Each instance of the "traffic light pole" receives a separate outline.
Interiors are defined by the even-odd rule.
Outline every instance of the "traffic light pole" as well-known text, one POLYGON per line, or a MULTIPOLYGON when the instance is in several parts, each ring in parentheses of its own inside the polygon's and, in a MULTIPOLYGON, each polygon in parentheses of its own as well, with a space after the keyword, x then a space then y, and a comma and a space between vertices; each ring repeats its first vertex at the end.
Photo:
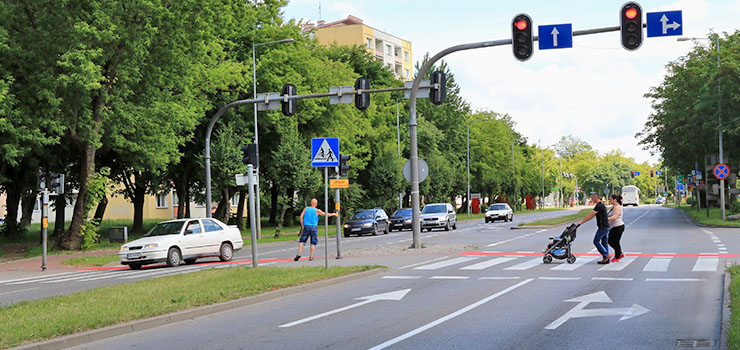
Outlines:
POLYGON ((252 264, 254 268, 258 267, 257 240, 256 215, 255 202, 255 192, 254 183, 255 181, 253 171, 253 165, 248 163, 247 169, 249 200, 249 215, 251 239, 252 264))
MULTIPOLYGON (((49 201, 48 184, 45 184, 42 194, 42 257, 42 263, 41 268, 44 272, 47 268, 47 252, 48 230, 48 205, 49 201)), ((50 180, 46 180, 47 183, 50 180)))
MULTIPOLYGON (((341 252, 341 234, 340 205, 340 189, 336 187, 335 192, 335 210, 337 214, 336 219, 336 244, 337 246, 336 259, 342 259, 341 252)), ((339 179, 339 175, 337 172, 336 178, 339 179)))

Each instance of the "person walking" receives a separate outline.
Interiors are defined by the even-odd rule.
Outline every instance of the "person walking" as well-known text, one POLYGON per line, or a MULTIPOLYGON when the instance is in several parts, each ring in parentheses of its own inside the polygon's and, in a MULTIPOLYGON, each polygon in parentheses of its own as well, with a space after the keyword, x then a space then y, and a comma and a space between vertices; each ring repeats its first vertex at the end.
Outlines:
POLYGON ((313 259, 315 248, 318 243, 318 238, 317 234, 318 230, 318 216, 329 216, 327 217, 337 216, 337 213, 328 213, 328 214, 317 208, 318 202, 316 198, 312 198, 310 203, 310 207, 305 207, 300 216, 301 228, 301 235, 299 241, 299 247, 298 254, 294 257, 294 261, 298 261, 301 257, 302 251, 310 236, 311 241, 310 242, 311 245, 310 250, 309 261, 313 261, 313 259))
POLYGON ((578 223, 579 226, 595 217, 596 217, 597 229, 594 237, 593 242, 598 251, 602 256, 604 258, 596 263, 600 264, 607 264, 611 261, 609 260, 608 241, 609 228, 608 217, 606 207, 596 192, 591 192, 591 200, 595 205, 594 210, 580 221, 578 223))
POLYGON ((608 243, 615 251, 614 257, 611 261, 612 263, 619 262, 624 257, 624 253, 622 251, 620 241, 625 228, 623 220, 623 215, 622 196, 613 194, 608 202, 613 206, 608 212, 609 231, 608 236, 608 243))

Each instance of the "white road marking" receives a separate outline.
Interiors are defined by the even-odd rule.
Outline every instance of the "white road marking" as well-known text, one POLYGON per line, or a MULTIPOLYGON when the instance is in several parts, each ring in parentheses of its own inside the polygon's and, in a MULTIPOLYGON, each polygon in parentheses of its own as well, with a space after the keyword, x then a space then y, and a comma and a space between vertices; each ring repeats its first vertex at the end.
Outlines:
POLYGON ((596 280, 613 281, 633 281, 633 278, 626 278, 608 277, 592 277, 592 280, 596 280))
POLYGON ((642 271, 649 272, 666 272, 672 260, 672 258, 655 257, 650 260, 642 271))
POLYGON ((108 271, 98 271, 90 272, 84 271, 86 272, 79 272, 76 274, 72 275, 60 276, 62 277, 57 276, 53 277, 51 276, 44 278, 39 278, 31 280, 17 282, 7 283, 9 285, 17 285, 31 283, 42 283, 46 281, 49 281, 61 279, 67 279, 84 278, 90 276, 99 275, 108 271))
POLYGON ((572 271, 588 263, 590 263, 596 260, 598 258, 594 257, 580 257, 572 264, 562 264, 551 268, 551 270, 560 271, 572 271))
POLYGON ((624 257, 617 263, 611 263, 600 268, 598 271, 621 271, 625 269, 626 267, 637 259, 637 257, 624 257))
POLYGON ((478 279, 481 280, 513 280, 521 278, 519 277, 482 277, 478 279))
POLYGON ((442 260, 447 258, 450 256, 444 256, 442 257, 441 257, 429 260, 422 262, 404 266, 399 268, 400 269, 404 269, 417 266, 426 264, 430 263, 434 261, 442 260))
POLYGON ((381 278, 386 279, 399 279, 403 280, 410 279, 419 279, 423 277, 421 276, 384 276, 381 278))
POLYGON ((176 268, 178 269, 166 268, 160 268, 153 271, 149 271, 141 272, 135 274, 131 276, 117 278, 120 279, 132 279, 152 276, 166 274, 185 272, 202 269, 206 267, 202 266, 193 266, 195 267, 176 268))
POLYGON ((685 278, 647 278, 646 281, 649 282, 699 282, 706 281, 706 279, 685 278))
POLYGON ((520 271, 529 269, 535 266, 541 265, 543 263, 541 258, 536 258, 504 269, 505 270, 511 270, 520 271))
POLYGON ((478 307, 486 303, 510 292, 513 290, 533 281, 535 279, 528 279, 503 290, 483 299, 464 308, 454 312, 432 322, 376 346, 369 350, 379 350, 384 349, 406 339, 418 334, 454 318, 478 307))
POLYGON ((433 276, 429 278, 431 279, 448 280, 465 280, 471 278, 468 276, 433 276))
POLYGON ((718 257, 699 257, 696 262, 692 270, 692 271, 697 272, 706 272, 708 271, 713 272, 717 270, 719 259, 718 257))
POLYGON ((454 265, 478 259, 474 257, 461 257, 449 260, 431 264, 418 267, 413 268, 415 269, 420 270, 433 270, 454 265))
POLYGON ((79 271, 75 271, 73 272, 69 272, 56 274, 45 276, 39 276, 22 278, 9 280, 0 281, 0 284, 2 284, 14 282, 25 281, 39 279, 43 279, 57 277, 73 274, 80 273, 79 271))
POLYGON ((0 293, 0 295, 5 295, 24 292, 35 290, 40 288, 36 287, 35 287, 33 288, 23 289, 0 293))
POLYGON ((517 259, 518 258, 513 258, 509 257, 507 258, 503 257, 499 257, 468 266, 461 268, 461 270, 482 270, 490 267, 517 259))
POLYGON ((538 277, 539 280, 547 280, 566 281, 571 281, 580 280, 580 277, 538 277))
MULTIPOLYGON (((91 281, 105 279, 109 278, 118 277, 122 274, 132 273, 132 271, 130 270, 120 270, 118 271, 109 273, 108 275, 99 276, 90 278, 82 279, 78 281, 82 282, 91 281)), ((44 283, 48 283, 50 282, 46 282, 44 283)))

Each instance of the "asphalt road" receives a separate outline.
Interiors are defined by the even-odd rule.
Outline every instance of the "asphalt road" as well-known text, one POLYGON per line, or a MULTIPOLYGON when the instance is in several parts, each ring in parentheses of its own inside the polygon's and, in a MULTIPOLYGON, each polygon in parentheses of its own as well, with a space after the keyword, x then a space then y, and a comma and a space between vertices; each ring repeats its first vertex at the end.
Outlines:
MULTIPOLYGON (((462 225, 453 233, 425 237, 423 241, 430 244, 472 243, 481 248, 472 252, 347 258, 332 263, 387 261, 392 270, 384 274, 170 325, 87 344, 74 349, 139 349, 162 348, 195 349, 450 349, 674 349, 679 341, 698 341, 699 347, 718 349, 719 345, 724 265, 734 257, 737 229, 707 229, 694 226, 680 211, 660 207, 643 206, 625 209, 626 228, 622 241, 627 257, 617 264, 597 265, 591 241, 595 227, 593 221, 582 226, 573 247, 579 259, 573 265, 559 260, 544 265, 538 253, 550 238, 563 228, 527 231, 502 229, 507 226, 474 222, 462 225)), ((377 244, 402 238, 388 235, 371 242, 377 244)))
MULTIPOLYGON (((235 253, 233 261, 226 263, 220 263, 218 258, 200 259, 197 264, 170 268, 162 265, 146 267, 135 271, 119 265, 108 269, 94 269, 74 271, 36 271, 21 275, 15 273, 10 276, 0 275, 0 307, 26 300, 34 300, 53 296, 69 294, 83 290, 159 277, 198 271, 204 269, 240 266, 251 266, 251 247, 246 247, 235 253)), ((409 246, 412 241, 411 232, 407 230, 401 232, 395 231, 387 235, 341 238, 341 248, 344 253, 356 249, 379 246, 409 246)), ((259 245, 258 258, 261 266, 272 265, 294 265, 292 258, 297 254, 297 238, 296 241, 264 244, 259 245)), ((414 257, 347 257, 341 260, 336 260, 336 240, 331 238, 328 245, 330 265, 340 264, 351 265, 366 263, 393 266, 400 266, 408 261, 413 261, 414 257)), ((487 228, 504 231, 521 222, 529 222, 547 218, 571 214, 576 210, 544 212, 515 215, 514 221, 509 223, 497 222, 487 224, 487 228)), ((446 231, 438 230, 422 233, 422 242, 426 243, 430 240, 458 234, 477 230, 478 225, 482 223, 481 219, 470 221, 460 221, 457 230, 446 231)), ((316 252, 317 256, 313 262, 301 261, 304 265, 324 265, 324 230, 322 225, 319 231, 320 240, 316 252)), ((309 251, 308 245, 304 250, 303 257, 307 258, 309 251)), ((329 229, 333 233, 336 227, 332 225, 329 229)))

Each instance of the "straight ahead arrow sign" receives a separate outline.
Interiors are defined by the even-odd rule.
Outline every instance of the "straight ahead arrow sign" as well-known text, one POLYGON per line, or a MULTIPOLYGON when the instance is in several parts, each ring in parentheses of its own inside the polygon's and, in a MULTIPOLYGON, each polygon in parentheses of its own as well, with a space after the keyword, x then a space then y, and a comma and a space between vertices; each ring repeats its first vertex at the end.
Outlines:
POLYGON ((558 34, 560 34, 558 30, 557 31, 557 27, 553 27, 551 34, 553 37, 553 46, 556 47, 558 46, 558 34))
POLYGON ((283 328, 290 327, 311 321, 361 306, 377 301, 386 300, 399 301, 412 289, 405 289, 396 291, 368 296, 356 298, 356 300, 363 300, 363 301, 313 316, 296 321, 281 325, 278 327, 283 328))

